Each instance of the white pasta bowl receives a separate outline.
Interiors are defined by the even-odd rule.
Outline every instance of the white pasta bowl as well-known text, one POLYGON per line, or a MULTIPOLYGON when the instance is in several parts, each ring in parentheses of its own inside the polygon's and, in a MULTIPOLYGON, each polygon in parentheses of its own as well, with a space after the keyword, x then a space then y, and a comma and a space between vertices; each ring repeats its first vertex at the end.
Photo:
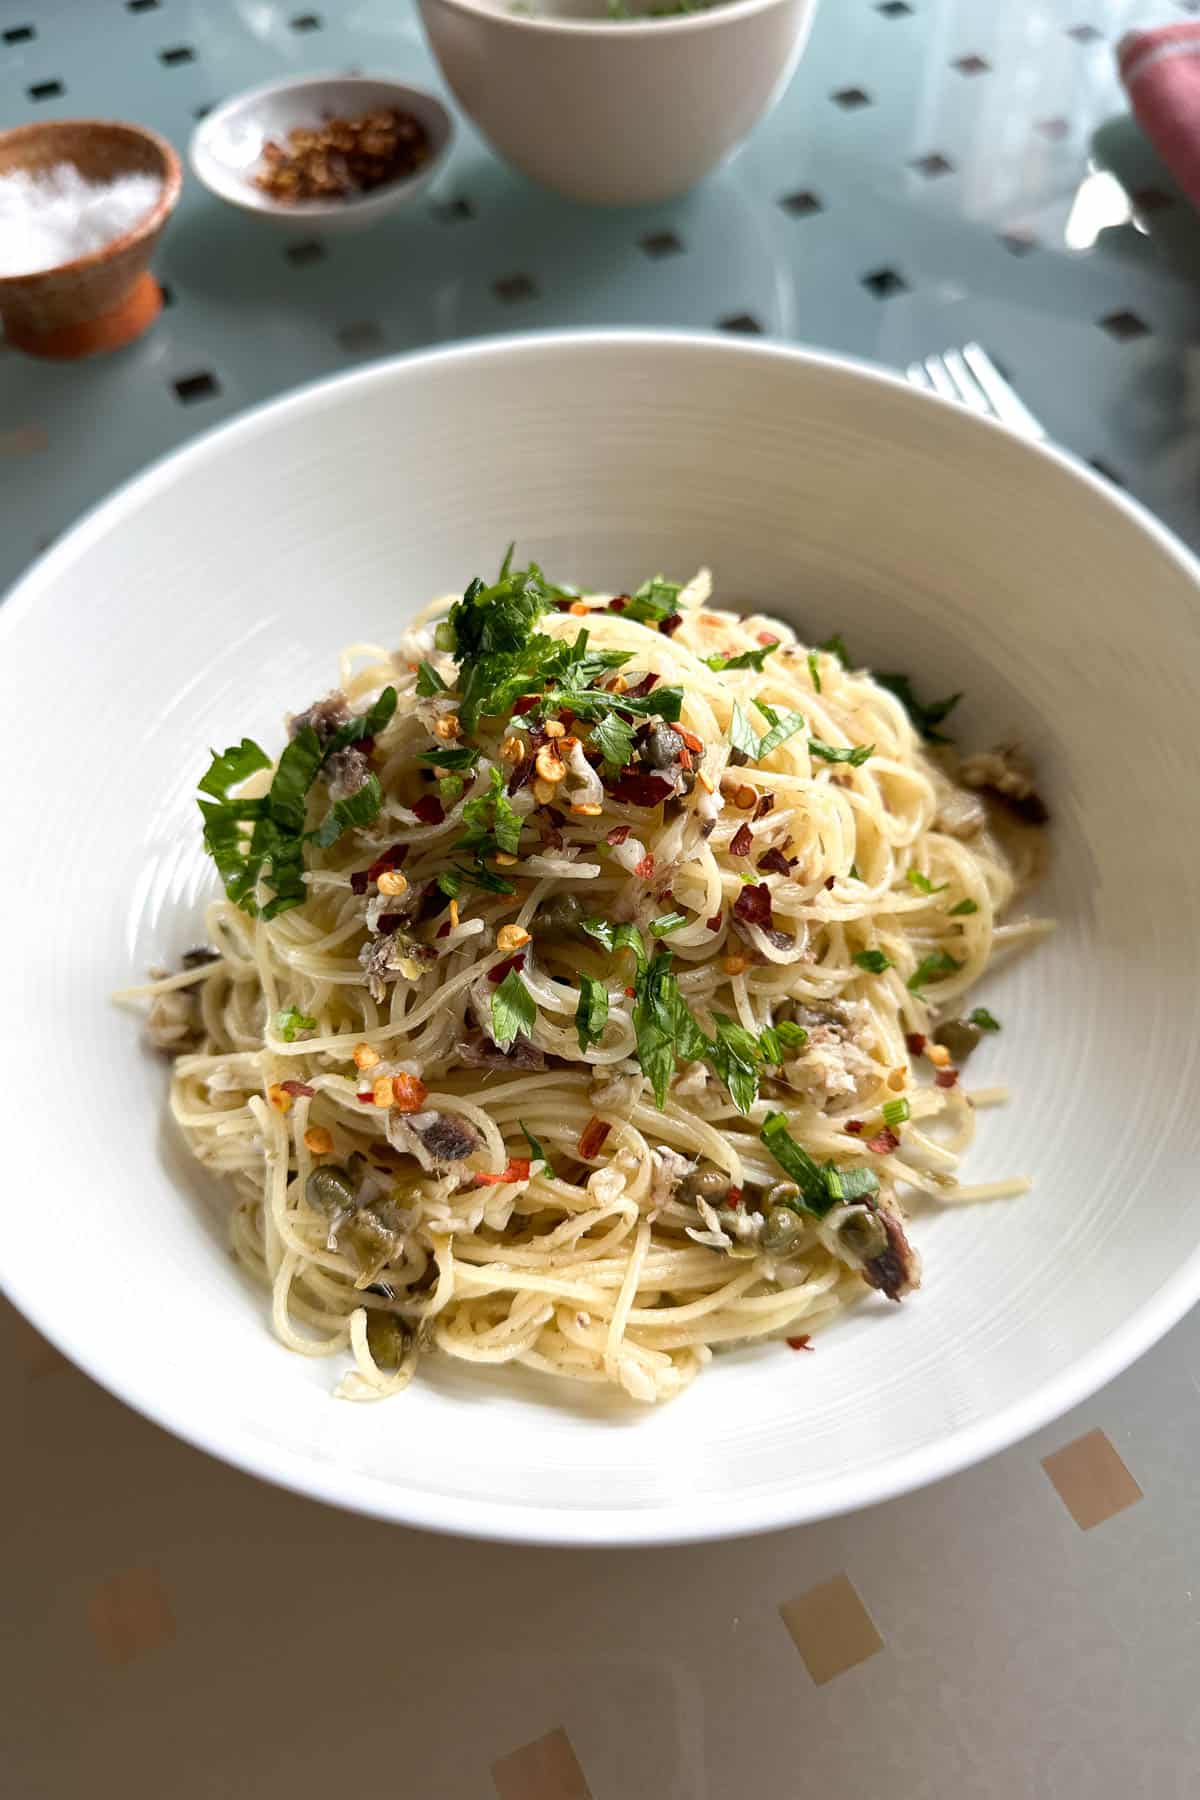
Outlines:
POLYGON ((428 38, 457 101, 498 153, 531 178, 577 201, 606 205, 649 203, 673 198, 689 189, 738 146, 774 104, 793 75, 811 26, 817 0, 734 0, 680 16, 653 17, 646 0, 636 0, 623 17, 612 18, 605 0, 418 0, 428 38))
POLYGON ((599 334, 486 342, 348 374, 251 413, 160 463, 92 513, 27 575, 0 615, 2 713, 28 771, 9 793, 0 941, 11 1025, 0 1054, 8 1127, 0 1271, 9 1296, 50 1339, 111 1390, 171 1430, 241 1467, 309 1495, 408 1524, 530 1541, 626 1544, 710 1537, 784 1526, 874 1502, 958 1470, 1041 1425, 1116 1374, 1181 1316, 1200 1293, 1196 996, 1200 989, 1200 859, 1193 740, 1200 686, 1200 583, 1192 559, 1137 507, 1070 461, 877 372, 824 356, 703 337, 599 334), (648 572, 712 564, 723 600, 772 609, 813 638, 839 630, 870 665, 907 670, 930 691, 967 690, 955 727, 974 746, 1016 735, 1033 752, 1052 813, 1052 867, 1037 904, 1059 920, 1055 937, 990 976, 980 995, 1004 1026, 970 1066, 971 1085, 1009 1084, 1012 1103, 984 1114, 967 1179, 1032 1174, 1029 1196, 914 1215, 925 1285, 899 1308, 871 1295, 802 1356, 776 1343, 721 1355, 677 1401, 656 1410, 517 1370, 425 1361, 409 1393, 372 1408, 333 1399, 337 1368, 284 1350, 226 1247, 224 1198, 183 1152, 166 1114, 166 1071, 108 992, 192 944, 212 877, 200 852, 192 790, 208 749, 246 732, 277 746, 283 714, 325 690, 345 640, 392 642, 423 600, 493 568, 511 537, 557 575, 624 587, 648 572))

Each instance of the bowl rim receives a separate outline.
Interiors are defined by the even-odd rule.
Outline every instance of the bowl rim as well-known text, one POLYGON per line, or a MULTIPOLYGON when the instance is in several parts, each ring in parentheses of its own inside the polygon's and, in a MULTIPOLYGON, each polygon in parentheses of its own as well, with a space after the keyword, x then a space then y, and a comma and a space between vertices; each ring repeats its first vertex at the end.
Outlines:
MULTIPOLYGON (((1102 1343, 1035 1390, 990 1416, 868 1471, 829 1479, 806 1496, 782 1490, 742 1500, 733 1519, 728 1504, 714 1500, 649 1517, 636 1509, 560 1509, 459 1495, 409 1494, 349 1465, 329 1465, 264 1440, 241 1426, 179 1416, 142 1361, 132 1366, 73 1336, 69 1309, 45 1307, 0 1269, 0 1290, 48 1340, 114 1396, 184 1441, 262 1480, 362 1515, 441 1534, 540 1546, 622 1548, 715 1541, 786 1529, 872 1506, 929 1485, 1011 1447, 1084 1401, 1145 1353, 1200 1300, 1200 1238, 1195 1248, 1162 1285, 1120 1320, 1102 1343)), ((84 513, 59 541, 31 564, 0 606, 0 645, 6 645, 49 581, 68 571, 90 544, 137 513, 145 500, 220 457, 225 445, 253 438, 340 396, 442 365, 540 356, 549 350, 602 355, 617 349, 678 349, 705 358, 771 361, 836 372, 854 381, 904 394, 913 406, 938 407, 962 434, 1001 433, 1010 443, 1016 435, 1008 427, 908 383, 902 374, 860 358, 801 345, 724 338, 713 332, 630 329, 509 333, 383 359, 310 382, 249 408, 157 459, 84 513)), ((1103 479, 1069 452, 1041 441, 1018 439, 1030 457, 1057 468, 1127 520, 1200 591, 1200 560, 1141 503, 1103 479)))
POLYGON ((453 115, 440 97, 430 89, 386 75, 329 72, 282 77, 236 93, 206 114, 195 126, 187 143, 187 159, 194 176, 208 192, 240 209, 284 222, 339 218, 370 211, 383 213, 428 183, 452 147, 456 133, 453 115), (272 198, 248 182, 223 178, 223 165, 208 152, 207 141, 217 126, 245 108, 281 93, 327 88, 331 84, 391 89, 395 94, 426 109, 436 120, 438 134, 427 163, 420 170, 353 197, 283 203, 272 198))
POLYGON ((0 293, 7 284, 26 283, 48 277, 57 277, 67 272, 78 274, 111 260, 119 253, 157 233, 175 208, 181 193, 183 175, 180 157, 168 140, 152 128, 122 120, 94 118, 69 118, 29 122, 0 132, 0 147, 56 133, 65 128, 73 130, 101 128, 140 139, 156 150, 162 163, 162 191, 151 210, 126 231, 95 250, 73 260, 23 274, 0 276, 0 293))
POLYGON ((628 19, 576 18, 501 10, 480 0, 418 0, 422 10, 435 5, 520 30, 535 30, 549 36, 562 35, 580 37, 595 36, 618 41, 643 36, 649 29, 658 34, 691 34, 720 28, 756 14, 794 4, 812 11, 817 0, 714 0, 702 10, 664 17, 643 16, 628 19))

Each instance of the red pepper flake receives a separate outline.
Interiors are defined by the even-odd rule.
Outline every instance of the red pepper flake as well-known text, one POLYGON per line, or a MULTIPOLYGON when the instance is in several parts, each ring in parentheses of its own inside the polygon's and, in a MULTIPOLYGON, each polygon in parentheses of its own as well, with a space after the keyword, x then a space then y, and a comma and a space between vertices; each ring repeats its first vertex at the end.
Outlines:
POLYGON ((438 927, 435 936, 436 939, 441 939, 448 936, 452 928, 448 919, 438 927))
POLYGON ((505 1169, 501 1173, 475 1172, 476 1184, 485 1186, 500 1185, 528 1180, 530 1175, 531 1159, 511 1158, 505 1169))
POLYGON ((427 1085, 418 1077, 403 1072, 392 1076, 393 1108, 401 1112, 418 1112, 423 1108, 428 1096, 427 1085))
POLYGON ((835 881, 835 877, 831 876, 824 881, 824 887, 826 890, 830 890, 834 887, 835 881))
POLYGON ((623 844, 630 835, 631 827, 627 825, 618 825, 608 832, 605 840, 608 845, 615 847, 623 844))
POLYGON ((739 857, 744 857, 748 855, 753 846, 753 836, 748 823, 742 823, 734 835, 729 846, 729 851, 732 856, 739 857))
POLYGON ((757 642, 762 646, 778 644, 780 640, 777 635, 766 631, 757 634, 757 642))
POLYGON ((370 867, 367 872, 368 882, 376 882, 381 874, 387 871, 399 868, 408 857, 410 846, 406 843, 396 843, 384 852, 370 867))
POLYGON ((744 886, 736 899, 733 910, 735 917, 747 924, 757 925, 764 929, 770 929, 773 921, 771 892, 766 883, 744 886))
POLYGON ((956 1068, 945 1068, 936 1070, 935 1077, 935 1083, 939 1088, 952 1089, 957 1084, 959 1072, 956 1068))
POLYGON ((513 716, 522 716, 533 710, 538 703, 540 697, 535 694, 526 694, 518 698, 513 705, 512 712, 513 716))
POLYGON ((924 1033, 908 1033, 905 1038, 906 1048, 911 1055, 918 1056, 922 1054, 926 1046, 927 1039, 924 1033))
POLYGON ((651 672, 646 674, 635 684, 628 687, 625 692, 631 697, 643 697, 651 692, 659 680, 658 673, 651 672))
POLYGON ((731 1187, 725 1203, 729 1208, 736 1208, 741 1205, 743 1194, 743 1189, 739 1187, 731 1187))
POLYGON ((532 781, 535 773, 535 763, 533 755, 523 755, 513 768, 507 783, 507 793, 511 797, 532 781))
POLYGON ((660 622, 659 629, 662 634, 672 636, 683 621, 683 614, 675 612, 669 615, 660 622))
POLYGON ((785 1340, 789 1348, 796 1351, 812 1350, 810 1335, 804 1334, 797 1336, 789 1337, 785 1340))
POLYGON ((703 740, 693 733, 676 724, 674 728, 688 749, 695 754, 701 754, 705 748, 703 740))
POLYGON ((360 1091, 355 1095, 360 1104, 374 1105, 374 1098, 373 1091, 360 1091))
POLYGON ((691 751, 685 746, 679 751, 679 759, 681 768, 685 771, 690 772, 693 768, 693 756, 691 751))
POLYGON ((636 989, 632 986, 627 986, 624 990, 626 997, 634 998, 636 994, 636 989))
POLYGON ((707 919, 705 923, 708 929, 714 933, 720 930, 723 920, 723 915, 721 911, 717 911, 719 912, 707 919))
POLYGON ((413 809, 416 816, 422 823, 429 825, 438 825, 445 821, 445 812, 441 801, 436 795, 426 794, 419 799, 413 809))
POLYGON ((857 1119, 849 1119, 845 1124, 843 1128, 844 1132, 850 1135, 857 1136, 861 1135, 864 1128, 864 1121, 857 1119))
POLYGON ((605 610, 618 613, 624 611, 628 603, 628 596, 618 595, 610 600, 605 610))
POLYGON ((642 773, 635 770, 626 770, 609 790, 612 798, 619 803, 648 808, 656 807, 672 795, 673 785, 660 776, 642 773))
POLYGON ((380 916, 377 922, 380 933, 387 934, 394 932, 404 924, 404 918, 402 914, 396 913, 390 913, 380 916))
POLYGON ((487 974, 487 980, 494 985, 499 985, 511 971, 519 971, 523 968, 526 954, 522 951, 492 967, 487 974))
POLYGON ((884 1127, 879 1133, 869 1139, 865 1140, 866 1147, 875 1154, 886 1155, 898 1148, 901 1139, 888 1127, 884 1127))
POLYGON ((283 1091, 294 1097, 313 1097, 316 1091, 312 1086, 298 1080, 291 1079, 283 1081, 279 1084, 283 1091))
POLYGON ((649 881, 653 878, 655 871, 655 861, 652 853, 647 853, 635 866, 633 871, 635 875, 644 880, 649 881))
POLYGON ((366 893, 368 884, 368 871, 364 870, 352 872, 350 885, 353 893, 357 895, 362 895, 366 893))
POLYGON ((760 871, 778 873, 786 877, 790 875, 792 864, 779 847, 772 846, 758 860, 757 866, 760 871))
POLYGON ((775 796, 773 792, 767 792, 761 796, 757 803, 753 817, 756 821, 767 815, 775 808, 775 796))
POLYGON ((589 1119, 580 1136, 577 1146, 577 1153, 582 1160, 587 1161, 596 1156, 610 1133, 611 1124, 594 1116, 589 1119))

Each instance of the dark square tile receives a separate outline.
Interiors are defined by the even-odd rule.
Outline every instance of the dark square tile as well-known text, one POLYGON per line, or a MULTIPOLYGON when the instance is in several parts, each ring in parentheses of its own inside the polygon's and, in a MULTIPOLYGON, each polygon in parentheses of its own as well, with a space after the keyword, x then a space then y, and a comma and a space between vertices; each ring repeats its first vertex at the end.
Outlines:
POLYGON ((740 313, 721 318, 718 322, 719 329, 736 334, 759 335, 763 333, 763 325, 750 313, 740 313))
POLYGON ((518 273, 497 279, 492 284, 493 291, 497 298, 508 304, 536 297, 538 290, 535 282, 529 275, 518 273))
POLYGON ((935 178, 953 172, 953 165, 942 153, 934 152, 915 159, 911 165, 914 170, 927 178, 935 178))
POLYGON ((4 43, 8 45, 16 45, 32 41, 36 35, 36 29, 31 23, 7 28, 0 35, 4 43))
POLYGON ((309 33, 322 29, 324 22, 320 15, 313 13, 304 13, 293 16, 289 22, 292 30, 298 33, 309 33))
POLYGON ((822 200, 813 192, 806 190, 800 190, 780 198, 779 204, 783 210, 796 217, 806 217, 824 210, 822 200))
POLYGON ((1135 313, 1127 309, 1121 309, 1101 318, 1098 323, 1103 330, 1119 341, 1129 341, 1149 334, 1152 328, 1135 313))
POLYGON ((384 334, 381 326, 374 321, 364 320, 350 322, 338 327, 335 335, 340 346, 347 351, 358 353, 379 348, 384 340, 384 334))
POLYGON ((158 53, 159 60, 165 66, 172 67, 190 63, 195 60, 196 54, 194 49, 187 45, 178 45, 162 49, 158 53))
POLYGON ((284 252, 287 261, 294 267, 306 267, 322 260, 328 255, 324 246, 318 239, 307 239, 288 245, 284 252))
POLYGON ((836 105, 845 110, 853 110, 865 107, 872 103, 870 95, 863 89, 852 86, 834 92, 830 97, 836 105))
POLYGON ((440 223, 455 223, 473 220, 476 216, 474 207, 471 201, 463 196, 435 203, 432 208, 432 216, 440 223))
POLYGON ((1103 32, 1087 22, 1067 28, 1066 34, 1081 45, 1095 42, 1103 38, 1103 32))
POLYGON ((57 79, 51 79, 33 84, 26 89, 28 98, 32 101, 39 102, 56 98, 61 96, 66 92, 65 85, 57 79))
POLYGON ((955 60, 952 66, 965 76, 977 76, 990 71, 991 66, 986 59, 976 53, 969 53, 955 60))
POLYGON ((1024 228, 1015 228, 1000 235, 1000 242, 1014 256, 1024 256, 1038 247, 1038 241, 1032 232, 1024 228))
POLYGON ((861 284, 879 299, 886 299, 907 291, 909 285, 900 273, 890 268, 882 268, 861 277, 861 284))
POLYGON ((673 231, 666 230, 644 235, 639 241, 639 246, 645 254, 653 259, 659 259, 683 253, 685 247, 682 241, 673 231))
POLYGON ((172 385, 179 400, 186 405, 218 395, 221 391, 219 383, 215 375, 208 371, 200 371, 174 380, 172 385))

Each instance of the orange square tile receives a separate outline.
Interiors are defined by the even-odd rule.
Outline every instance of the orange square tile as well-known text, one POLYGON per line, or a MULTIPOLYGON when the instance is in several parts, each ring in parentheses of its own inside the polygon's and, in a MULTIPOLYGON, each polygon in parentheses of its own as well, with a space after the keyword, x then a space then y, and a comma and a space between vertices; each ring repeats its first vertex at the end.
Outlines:
POLYGON ((492 1777, 499 1800, 591 1800, 590 1789, 565 1731, 559 1728, 503 1757, 492 1766, 492 1777))
POLYGON ((872 1656, 885 1644, 847 1574, 840 1573, 780 1607, 780 1613, 814 1683, 821 1685, 872 1656))
POLYGON ((100 1585, 91 1596, 90 1621, 101 1655, 113 1666, 123 1666, 141 1656, 164 1647, 175 1638, 175 1621, 166 1591, 156 1569, 136 1568, 115 1574, 100 1585))
POLYGON ((1083 1530, 1089 1530, 1131 1506, 1143 1497, 1141 1488, 1104 1432, 1097 1428, 1043 1459, 1042 1466, 1077 1525, 1083 1530))

